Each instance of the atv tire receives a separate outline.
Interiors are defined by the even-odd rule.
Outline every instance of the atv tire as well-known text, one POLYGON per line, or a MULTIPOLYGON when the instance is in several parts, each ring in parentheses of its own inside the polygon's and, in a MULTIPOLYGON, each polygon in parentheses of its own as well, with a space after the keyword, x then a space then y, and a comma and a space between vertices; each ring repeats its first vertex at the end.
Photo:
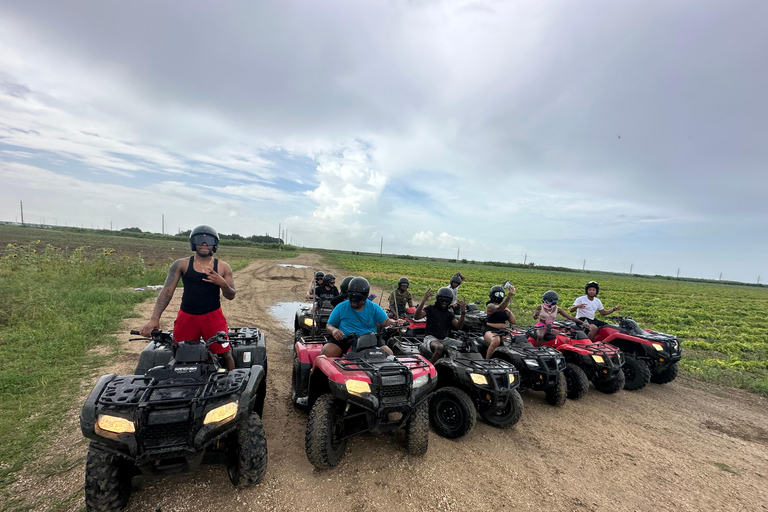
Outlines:
POLYGON ((121 460, 118 456, 105 452, 93 447, 93 442, 88 448, 85 472, 85 503, 87 512, 105 512, 121 510, 128 504, 131 488, 131 474, 127 468, 128 461, 121 460))
POLYGON ((429 425, 429 400, 423 400, 422 403, 413 410, 405 428, 406 440, 406 449, 410 455, 419 456, 425 455, 428 449, 429 425))
POLYGON ((429 401, 429 418, 434 429, 440 436, 450 439, 456 439, 464 436, 471 430, 476 421, 476 410, 469 396, 461 389, 454 387, 443 387, 433 393, 429 401))
POLYGON ((513 426, 519 422, 523 411, 523 401, 518 391, 515 389, 510 392, 509 398, 503 408, 491 412, 487 410, 481 410, 480 415, 486 422, 495 427, 500 428, 508 428, 513 426))
POLYGON ((666 384, 672 382, 677 377, 678 373, 678 368, 677 361, 664 370, 657 372, 651 373, 650 381, 659 384, 666 384))
POLYGON ((232 435, 236 442, 228 466, 228 475, 232 484, 239 488, 244 488, 259 483, 265 475, 267 467, 267 443, 260 416, 255 412, 251 412, 246 422, 240 425, 237 431, 232 435))
POLYGON ((560 372, 557 377, 555 386, 550 387, 545 390, 546 399, 549 404, 557 407, 561 407, 566 403, 568 388, 566 378, 564 372, 560 372))
POLYGON ((309 414, 305 437, 305 449, 308 460, 318 469, 322 470, 334 467, 339 463, 345 452, 347 444, 347 439, 338 440, 336 436, 340 421, 341 411, 331 393, 326 393, 316 400, 309 414))
POLYGON ((625 354, 625 362, 622 368, 625 378, 625 382, 624 389, 632 391, 643 389, 651 379, 651 372, 646 362, 637 358, 632 354, 625 354))
POLYGON ((614 378, 606 381, 598 382, 592 382, 597 390, 607 394, 612 394, 616 393, 620 391, 624 388, 626 380, 623 371, 619 371, 614 378))
POLYGON ((566 368, 563 373, 566 380, 567 394, 567 398, 571 400, 577 400, 583 398, 587 393, 589 389, 589 380, 583 370, 578 366, 573 363, 567 363, 566 368))

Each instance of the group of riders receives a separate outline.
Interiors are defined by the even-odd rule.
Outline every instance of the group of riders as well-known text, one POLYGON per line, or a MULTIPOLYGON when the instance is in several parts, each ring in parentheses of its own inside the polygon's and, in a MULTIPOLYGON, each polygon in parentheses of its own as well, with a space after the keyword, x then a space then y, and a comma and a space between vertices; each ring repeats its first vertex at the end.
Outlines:
MULTIPOLYGON (((185 284, 180 308, 174 323, 174 339, 179 340, 208 339, 220 331, 228 332, 228 325, 221 310, 220 295, 232 301, 236 293, 231 266, 213 257, 219 243, 219 235, 211 226, 201 225, 190 231, 190 246, 194 256, 177 260, 171 264, 165 284, 159 295, 151 318, 141 330, 142 336, 149 336, 152 330, 159 328, 160 317, 169 304, 180 280, 185 284)), ((409 278, 402 277, 388 298, 389 310, 385 311, 371 299, 369 282, 364 277, 346 276, 337 289, 335 275, 317 271, 306 295, 307 300, 329 301, 334 308, 327 322, 327 331, 331 338, 323 347, 322 354, 328 357, 339 357, 350 348, 356 336, 377 331, 381 328, 406 323, 406 309, 414 307, 409 278)), ((428 289, 411 316, 415 320, 427 319, 423 344, 433 353, 433 362, 440 358, 446 348, 459 342, 449 336, 452 329, 461 330, 464 324, 467 303, 458 297, 458 288, 466 279, 460 272, 451 277, 448 286, 439 288, 435 294, 428 289), (434 295, 435 303, 426 304, 434 295)), ((536 339, 541 344, 559 315, 587 327, 589 338, 594 339, 598 329, 605 323, 594 317, 597 312, 604 316, 620 310, 620 305, 606 310, 598 297, 599 284, 590 280, 585 287, 585 295, 578 297, 570 308, 575 317, 558 306, 558 294, 551 290, 544 293, 541 304, 535 309, 533 317, 538 323, 534 326, 536 339)), ((499 346, 508 326, 516 324, 516 319, 509 305, 516 291, 512 284, 490 287, 486 307, 487 317, 483 337, 488 346, 486 358, 499 346)), ((228 342, 211 344, 211 352, 219 355, 228 371, 235 368, 228 342)), ((380 340, 380 348, 391 355, 391 350, 380 340)))

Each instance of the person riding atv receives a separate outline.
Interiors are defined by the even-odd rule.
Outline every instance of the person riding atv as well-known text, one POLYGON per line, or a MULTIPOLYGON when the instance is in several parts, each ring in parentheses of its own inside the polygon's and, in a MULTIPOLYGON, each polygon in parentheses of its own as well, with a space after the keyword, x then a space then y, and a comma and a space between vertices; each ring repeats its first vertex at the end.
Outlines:
POLYGON ((616 311, 621 310, 621 306, 616 306, 608 310, 604 309, 602 302, 597 297, 600 289, 599 284, 595 281, 589 281, 585 286, 585 291, 586 295, 578 297, 570 308, 570 312, 577 312, 575 317, 589 324, 588 338, 594 341, 599 328, 608 324, 595 318, 595 312, 599 312, 603 316, 609 315, 616 311))
POLYGON ((449 307, 453 297, 451 289, 447 287, 442 287, 437 291, 435 304, 423 307, 432 295, 432 292, 428 290, 419 304, 414 314, 414 319, 418 320, 426 317, 426 325, 423 345, 433 353, 431 361, 434 365, 442 356, 445 348, 455 345, 458 341, 449 337, 451 328, 460 330, 463 326, 466 309, 463 301, 458 302, 462 315, 457 319, 449 307))
POLYGON ((388 298, 389 306, 389 315, 393 318, 398 318, 404 315, 407 307, 413 307, 413 300, 411 292, 408 289, 410 285, 410 281, 405 277, 401 277, 398 281, 398 287, 390 293, 388 298))
POLYGON ((501 343, 501 337, 505 332, 507 321, 511 326, 516 323, 515 317, 508 305, 515 292, 514 286, 510 285, 505 295, 504 287, 497 285, 489 289, 489 299, 486 303, 486 309, 487 317, 485 331, 483 337, 484 341, 489 345, 486 354, 486 359, 490 359, 492 354, 501 343))
POLYGON ((559 298, 558 294, 554 290, 549 290, 543 294, 542 300, 542 304, 536 307, 533 316, 534 320, 539 320, 535 326, 534 325, 537 344, 538 346, 542 345, 546 334, 550 334, 553 323, 557 320, 557 316, 560 315, 580 325, 584 322, 570 315, 557 305, 559 298))
POLYGON ((314 291, 316 287, 323 285, 324 272, 320 271, 316 271, 314 275, 314 281, 310 285, 305 297, 307 301, 313 300, 314 296, 314 291))
MULTIPOLYGON (((219 243, 219 236, 215 229, 206 225, 199 225, 192 230, 189 237, 190 249, 196 253, 188 259, 178 259, 171 264, 165 283, 158 297, 151 318, 140 331, 142 336, 146 337, 159 328, 161 315, 169 304, 180 279, 184 285, 181 305, 174 324, 174 337, 176 341, 194 341, 212 338, 218 331, 228 332, 228 325, 221 309, 220 294, 229 300, 235 299, 236 291, 231 268, 228 264, 213 257, 219 243)), ((227 370, 233 370, 235 366, 228 343, 224 342, 212 344, 210 350, 222 359, 227 370)))

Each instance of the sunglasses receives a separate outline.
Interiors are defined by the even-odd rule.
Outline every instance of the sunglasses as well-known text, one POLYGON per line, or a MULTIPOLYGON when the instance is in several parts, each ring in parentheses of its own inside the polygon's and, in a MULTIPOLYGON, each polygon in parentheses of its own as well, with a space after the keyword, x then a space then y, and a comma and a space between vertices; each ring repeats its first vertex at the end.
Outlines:
POLYGON ((349 295, 349 301, 352 302, 360 302, 366 299, 366 295, 354 293, 349 295))
POLYGON ((217 243, 217 239, 211 235, 205 234, 199 234, 192 237, 192 243, 196 245, 200 245, 205 244, 209 246, 213 246, 217 243))

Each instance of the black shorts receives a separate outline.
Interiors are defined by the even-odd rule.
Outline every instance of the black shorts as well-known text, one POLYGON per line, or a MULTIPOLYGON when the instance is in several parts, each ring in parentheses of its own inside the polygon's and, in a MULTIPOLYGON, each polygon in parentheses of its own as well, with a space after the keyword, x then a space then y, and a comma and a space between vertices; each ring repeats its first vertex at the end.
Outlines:
POLYGON ((608 325, 607 323, 600 320, 595 319, 581 318, 577 318, 577 319, 589 324, 597 326, 599 328, 603 326, 608 325))
POLYGON ((509 333, 507 329, 505 328, 500 328, 490 327, 486 325, 484 328, 484 334, 487 332, 491 331, 493 334, 501 336, 508 335, 509 333))
MULTIPOLYGON (((353 338, 351 341, 346 338, 342 340, 336 340, 335 338, 331 337, 329 342, 336 345, 340 347, 343 355, 351 348, 355 348, 357 342, 357 338, 353 338)), ((384 346, 384 342, 379 338, 377 338, 377 347, 384 346)))

